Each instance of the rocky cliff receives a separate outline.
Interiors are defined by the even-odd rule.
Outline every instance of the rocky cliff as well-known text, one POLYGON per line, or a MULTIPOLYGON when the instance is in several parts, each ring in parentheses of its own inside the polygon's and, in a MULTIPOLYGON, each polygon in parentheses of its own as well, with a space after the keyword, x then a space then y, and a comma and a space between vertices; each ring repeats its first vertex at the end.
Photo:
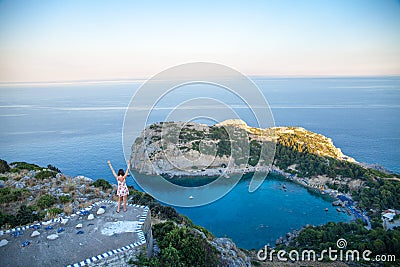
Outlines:
POLYGON ((229 120, 210 126, 196 123, 174 122, 164 122, 153 124, 147 127, 135 141, 132 147, 131 159, 132 167, 139 172, 150 175, 160 174, 179 175, 214 175, 222 172, 227 167, 232 171, 245 169, 252 172, 257 168, 270 168, 273 159, 276 144, 280 143, 294 148, 299 152, 306 152, 322 157, 329 157, 345 161, 354 162, 354 159, 344 155, 340 149, 335 147, 331 139, 324 136, 299 127, 278 127, 263 129, 251 127, 241 120, 229 120), (262 145, 264 149, 264 158, 260 154, 262 145))

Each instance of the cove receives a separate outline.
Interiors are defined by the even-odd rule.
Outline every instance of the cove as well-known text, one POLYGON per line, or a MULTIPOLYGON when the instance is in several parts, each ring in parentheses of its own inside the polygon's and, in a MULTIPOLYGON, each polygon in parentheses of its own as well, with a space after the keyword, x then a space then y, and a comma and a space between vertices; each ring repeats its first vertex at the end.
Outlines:
POLYGON ((239 247, 247 249, 259 249, 268 244, 274 246, 276 239, 295 229, 299 229, 307 224, 314 225, 320 225, 329 222, 348 222, 353 218, 346 214, 337 212, 332 206, 329 197, 308 190, 302 186, 284 179, 280 176, 275 174, 269 174, 267 178, 257 191, 250 193, 248 191, 248 185, 251 175, 246 174, 239 182, 229 193, 222 198, 212 203, 203 206, 187 208, 179 207, 175 207, 179 213, 186 215, 195 223, 204 227, 213 233, 216 237, 230 237, 239 247), (285 185, 286 191, 284 190, 283 185, 285 185), (324 210, 328 207, 328 211, 324 210))

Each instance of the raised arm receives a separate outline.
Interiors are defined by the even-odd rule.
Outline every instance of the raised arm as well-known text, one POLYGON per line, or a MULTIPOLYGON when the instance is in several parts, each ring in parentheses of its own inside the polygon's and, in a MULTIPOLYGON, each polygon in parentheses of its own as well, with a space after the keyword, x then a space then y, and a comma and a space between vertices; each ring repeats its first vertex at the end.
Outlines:
POLYGON ((115 171, 112 166, 110 161, 107 161, 108 164, 112 172, 116 179, 117 179, 118 176, 117 175, 115 171))
POLYGON ((127 167, 124 177, 125 180, 126 178, 129 174, 130 166, 130 162, 128 159, 127 163, 127 167))

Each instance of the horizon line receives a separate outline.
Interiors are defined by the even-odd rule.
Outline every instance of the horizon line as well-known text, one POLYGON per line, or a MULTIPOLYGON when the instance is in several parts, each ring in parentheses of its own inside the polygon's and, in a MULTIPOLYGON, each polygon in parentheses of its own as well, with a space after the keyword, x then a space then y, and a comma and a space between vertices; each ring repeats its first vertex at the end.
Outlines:
MULTIPOLYGON (((39 81, 20 81, 0 82, 0 87, 9 86, 30 85, 34 86, 53 85, 65 85, 88 84, 94 84, 117 83, 133 83, 144 82, 151 79, 152 75, 148 78, 126 78, 104 79, 93 79, 71 80, 61 80, 39 81)), ((337 78, 381 78, 400 77, 400 74, 383 74, 379 75, 245 75, 251 79, 259 79, 263 78, 272 79, 285 79, 308 78, 318 78, 322 79, 337 78)))

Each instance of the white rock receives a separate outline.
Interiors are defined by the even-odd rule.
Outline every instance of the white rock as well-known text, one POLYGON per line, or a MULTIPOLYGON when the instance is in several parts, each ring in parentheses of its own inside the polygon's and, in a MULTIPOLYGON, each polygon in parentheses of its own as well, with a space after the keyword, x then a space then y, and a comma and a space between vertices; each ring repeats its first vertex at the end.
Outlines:
POLYGON ((52 240, 54 240, 58 238, 59 236, 56 234, 52 234, 48 236, 47 235, 47 239, 52 240))
POLYGON ((31 237, 34 237, 40 235, 40 232, 35 230, 34 232, 33 230, 33 234, 32 232, 31 237))
POLYGON ((97 215, 100 215, 105 213, 105 209, 103 208, 99 208, 97 212, 97 215))
POLYGON ((94 215, 93 214, 89 214, 88 219, 89 220, 93 220, 94 219, 94 215))
POLYGON ((82 228, 83 226, 80 222, 77 226, 76 224, 76 228, 82 228))
POLYGON ((61 222, 61 224, 65 225, 69 220, 70 219, 65 218, 67 219, 63 219, 62 217, 61 222))
POLYGON ((51 221, 45 221, 47 222, 41 222, 43 223, 41 224, 46 226, 52 223, 51 221))
POLYGON ((0 247, 4 246, 8 244, 8 240, 4 239, 0 241, 0 247))

